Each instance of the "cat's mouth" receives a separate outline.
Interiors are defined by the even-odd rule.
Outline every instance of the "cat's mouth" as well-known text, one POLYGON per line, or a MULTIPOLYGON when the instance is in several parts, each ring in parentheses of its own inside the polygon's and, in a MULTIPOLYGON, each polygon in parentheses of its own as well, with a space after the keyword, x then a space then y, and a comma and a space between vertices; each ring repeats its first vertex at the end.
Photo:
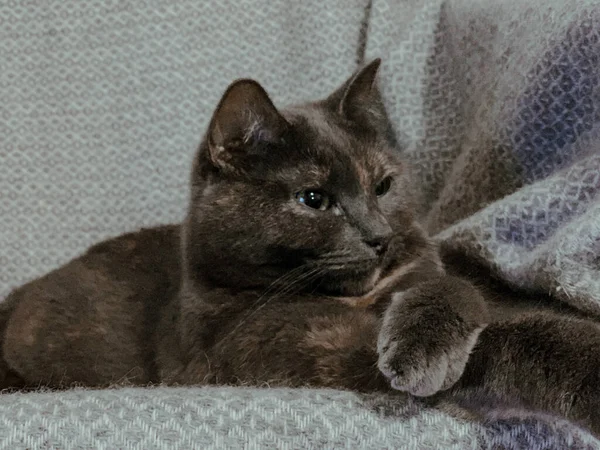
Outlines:
POLYGON ((346 250, 334 251, 307 258, 304 261, 308 266, 316 268, 320 273, 316 285, 318 290, 329 295, 361 295, 370 291, 378 281, 382 272, 382 266, 385 260, 384 255, 378 255, 358 257, 353 252, 346 250))
POLYGON ((322 265, 322 273, 318 285, 318 289, 330 295, 338 295, 342 296, 353 295, 362 295, 370 291, 377 283, 381 275, 381 269, 379 266, 380 259, 372 258, 374 259, 355 260, 337 264, 330 264, 322 265))
POLYGON ((379 262, 379 259, 373 258, 371 259, 355 260, 338 263, 330 263, 322 264, 323 269, 339 277, 366 274, 372 272, 379 262))
POLYGON ((286 290, 305 291, 319 292, 329 295, 338 296, 361 295, 370 291, 380 279, 385 259, 381 256, 357 257, 349 251, 334 251, 319 255, 311 254, 291 254, 287 251, 284 258, 280 258, 276 264, 270 264, 277 275, 274 285, 286 285, 286 290))

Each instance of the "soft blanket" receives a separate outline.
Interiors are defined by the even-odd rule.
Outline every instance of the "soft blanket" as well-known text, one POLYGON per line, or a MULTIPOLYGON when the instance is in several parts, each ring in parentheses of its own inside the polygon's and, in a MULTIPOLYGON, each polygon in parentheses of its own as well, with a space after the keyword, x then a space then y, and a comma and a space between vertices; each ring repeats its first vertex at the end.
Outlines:
MULTIPOLYGON (((320 97, 339 85, 363 59, 382 56, 381 86, 400 146, 413 168, 426 224, 445 250, 458 251, 489 267, 493 273, 519 288, 548 292, 585 311, 600 315, 599 236, 599 114, 600 0, 339 0, 335 1, 229 0, 220 2, 137 0, 127 1, 17 0, 0 4, 0 299, 12 288, 69 260, 95 241, 144 226, 181 220, 185 209, 190 161, 214 106, 228 83, 238 76, 259 79, 278 105, 320 97)), ((366 397, 347 392, 233 388, 137 389, 6 395, 0 396, 0 448, 412 448, 535 449, 600 448, 600 443, 580 429, 555 418, 506 416, 478 424, 466 422, 402 397, 366 397)))

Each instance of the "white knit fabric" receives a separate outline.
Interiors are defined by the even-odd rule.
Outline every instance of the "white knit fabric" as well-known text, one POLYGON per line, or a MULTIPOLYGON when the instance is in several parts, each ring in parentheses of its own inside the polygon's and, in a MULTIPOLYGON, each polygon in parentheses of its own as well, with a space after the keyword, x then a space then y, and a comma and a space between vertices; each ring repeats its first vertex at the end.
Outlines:
POLYGON ((595 449, 599 442, 564 422, 550 424, 542 422, 497 421, 486 428, 480 425, 462 422, 440 413, 424 409, 413 401, 402 401, 386 396, 360 396, 356 394, 329 390, 220 388, 157 388, 92 391, 79 390, 61 393, 17 394, 3 396, 0 403, 0 449, 129 449, 133 450, 208 449, 381 449, 398 448, 414 450, 432 449, 461 450, 488 448, 521 449, 595 449))
POLYGON ((231 80, 241 77, 253 77, 260 81, 280 106, 328 94, 355 69, 358 42, 366 1, 347 1, 330 4, 314 0, 293 3, 265 0, 213 2, 193 1, 115 1, 41 0, 0 2, 0 217, 0 298, 8 294, 9 289, 64 263, 98 240, 141 227, 181 220, 186 205, 188 176, 193 155, 217 101, 231 80))
POLYGON ((387 63, 382 67, 382 83, 389 111, 416 175, 430 232, 436 235, 446 249, 457 250, 489 266, 495 274, 519 288, 548 293, 579 308, 600 316, 600 195, 600 71, 600 4, 599 0, 566 1, 476 0, 410 0, 398 2, 374 0, 369 23, 367 56, 382 55, 387 63))

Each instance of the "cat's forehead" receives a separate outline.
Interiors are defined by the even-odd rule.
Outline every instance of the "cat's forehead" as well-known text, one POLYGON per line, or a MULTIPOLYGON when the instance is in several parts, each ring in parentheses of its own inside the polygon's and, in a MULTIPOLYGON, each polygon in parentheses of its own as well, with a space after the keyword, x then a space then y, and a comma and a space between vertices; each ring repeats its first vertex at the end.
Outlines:
POLYGON ((297 106, 287 109, 283 113, 288 122, 292 124, 298 132, 306 138, 306 141, 315 145, 329 145, 336 149, 348 150, 352 148, 355 143, 356 138, 342 128, 339 120, 332 114, 324 108, 311 104, 297 106))
POLYGON ((317 103, 289 108, 281 113, 294 128, 301 141, 299 151, 306 154, 311 159, 318 163, 320 161, 325 165, 350 165, 362 173, 385 170, 399 164, 399 160, 387 146, 383 138, 372 133, 366 133, 356 127, 352 128, 337 114, 317 103))

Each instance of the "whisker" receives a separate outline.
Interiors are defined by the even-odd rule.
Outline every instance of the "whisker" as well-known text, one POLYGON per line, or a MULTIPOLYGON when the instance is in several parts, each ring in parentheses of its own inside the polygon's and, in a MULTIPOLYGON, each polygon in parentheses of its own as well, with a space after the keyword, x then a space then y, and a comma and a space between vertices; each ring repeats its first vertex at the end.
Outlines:
POLYGON ((270 284, 267 288, 250 307, 251 310, 254 306, 258 305, 263 299, 266 295, 270 294, 273 290, 277 289, 277 284, 285 283, 287 278, 292 278, 296 276, 299 272, 302 273, 307 267, 307 265, 302 265, 298 267, 293 269, 279 277, 270 284))
POLYGON ((312 269, 304 274, 301 275, 293 281, 286 286, 282 287, 281 291, 276 291, 272 296, 278 296, 289 293, 289 292, 293 291, 292 287, 297 284, 301 283, 299 287, 301 289, 303 284, 311 281, 326 271, 322 268, 318 267, 312 269))
POLYGON ((335 251, 324 253, 319 255, 319 259, 324 259, 334 257, 332 258, 339 257, 344 257, 352 255, 352 252, 348 250, 342 250, 340 251, 335 251))
MULTIPOLYGON (((266 296, 264 292, 258 300, 254 302, 250 309, 230 331, 218 341, 214 345, 216 346, 234 333, 253 316, 268 304, 281 295, 286 295, 293 291, 293 286, 299 283, 304 283, 309 282, 316 278, 325 272, 322 268, 316 267, 301 275, 286 286, 274 293, 259 305, 256 305, 266 296)), ((296 287, 301 289, 302 285, 296 287)))

